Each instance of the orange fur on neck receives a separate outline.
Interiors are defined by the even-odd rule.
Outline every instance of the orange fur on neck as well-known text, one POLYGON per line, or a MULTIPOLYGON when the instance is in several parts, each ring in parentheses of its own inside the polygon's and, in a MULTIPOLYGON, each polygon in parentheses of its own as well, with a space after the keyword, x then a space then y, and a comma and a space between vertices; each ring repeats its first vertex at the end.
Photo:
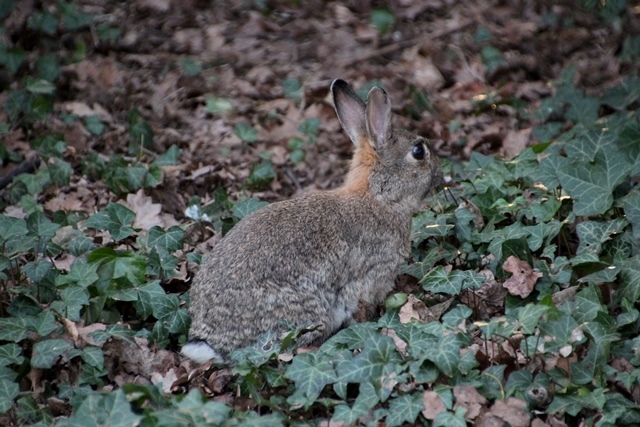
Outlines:
POLYGON ((378 156, 377 154, 371 145, 369 140, 365 138, 361 138, 353 156, 351 167, 342 189, 347 192, 365 192, 369 190, 369 177, 378 160, 378 156))

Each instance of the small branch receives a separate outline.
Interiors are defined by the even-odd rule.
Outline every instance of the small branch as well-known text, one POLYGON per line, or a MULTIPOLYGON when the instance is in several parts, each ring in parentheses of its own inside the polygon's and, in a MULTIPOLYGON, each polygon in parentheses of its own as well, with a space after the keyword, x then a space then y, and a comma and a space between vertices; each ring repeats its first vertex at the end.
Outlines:
POLYGON ((24 161, 16 167, 6 175, 0 178, 0 190, 8 186, 17 175, 24 173, 30 173, 36 171, 39 166, 41 162, 40 158, 37 154, 24 161))

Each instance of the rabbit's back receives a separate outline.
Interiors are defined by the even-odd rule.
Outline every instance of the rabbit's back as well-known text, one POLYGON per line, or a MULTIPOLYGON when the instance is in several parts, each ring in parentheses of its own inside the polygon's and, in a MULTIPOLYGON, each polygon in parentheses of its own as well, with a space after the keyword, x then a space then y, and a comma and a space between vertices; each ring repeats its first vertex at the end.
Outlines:
POLYGON ((296 326, 324 326, 322 332, 309 334, 308 341, 325 337, 333 332, 356 311, 359 300, 369 303, 379 302, 390 289, 375 287, 376 283, 393 283, 394 272, 409 251, 410 216, 399 209, 380 203, 367 194, 355 195, 337 191, 318 193, 272 204, 252 214, 239 223, 219 242, 205 259, 192 285, 190 309, 192 320, 191 335, 204 339, 226 359, 231 349, 251 344, 260 333, 282 330, 285 324, 296 326))

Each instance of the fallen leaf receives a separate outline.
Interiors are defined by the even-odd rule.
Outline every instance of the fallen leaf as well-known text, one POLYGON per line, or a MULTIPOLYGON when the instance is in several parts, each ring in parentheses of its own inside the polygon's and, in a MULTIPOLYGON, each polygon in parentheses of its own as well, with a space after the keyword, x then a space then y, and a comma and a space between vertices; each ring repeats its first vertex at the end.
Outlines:
POLYGON ((486 398, 479 393, 474 387, 468 386, 454 386, 453 392, 456 402, 454 405, 454 409, 460 407, 468 409, 465 415, 465 419, 472 420, 478 416, 483 405, 487 403, 486 398))
POLYGON ((496 401, 490 409, 489 413, 494 416, 502 420, 513 427, 528 427, 530 424, 530 416, 527 410, 526 402, 520 399, 514 398, 509 398, 506 400, 502 400, 496 401))
POLYGON ((423 397, 423 403, 424 409, 422 413, 425 418, 429 420, 434 420, 437 415, 442 412, 446 412, 446 408, 442 400, 438 394, 434 391, 429 390, 424 392, 423 397))
POLYGON ((519 296, 525 298, 532 292, 538 279, 544 275, 536 269, 532 269, 528 263, 519 259, 514 256, 509 256, 502 266, 502 268, 507 272, 512 273, 512 276, 503 283, 503 287, 507 289, 511 295, 519 296))

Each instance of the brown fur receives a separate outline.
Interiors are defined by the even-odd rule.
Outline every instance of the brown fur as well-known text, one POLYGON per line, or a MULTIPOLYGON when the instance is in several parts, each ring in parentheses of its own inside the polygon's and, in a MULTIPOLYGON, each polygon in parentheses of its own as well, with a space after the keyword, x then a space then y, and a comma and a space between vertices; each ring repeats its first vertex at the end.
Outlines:
POLYGON ((378 161, 378 156, 367 138, 362 138, 355 151, 351 164, 350 170, 342 187, 345 192, 350 192, 355 193, 370 191, 369 182, 369 176, 376 165, 378 161))

